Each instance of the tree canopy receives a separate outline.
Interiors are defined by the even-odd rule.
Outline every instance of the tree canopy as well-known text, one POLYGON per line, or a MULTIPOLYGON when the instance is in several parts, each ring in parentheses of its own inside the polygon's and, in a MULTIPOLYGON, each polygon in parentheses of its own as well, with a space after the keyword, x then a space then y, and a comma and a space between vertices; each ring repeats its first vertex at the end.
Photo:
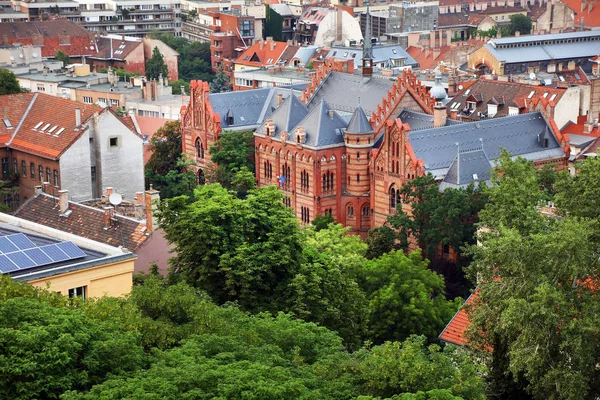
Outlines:
POLYGON ((158 79, 160 74, 164 77, 168 77, 168 70, 167 66, 164 61, 164 57, 158 48, 159 47, 154 47, 151 58, 146 61, 145 72, 146 78, 149 80, 158 79))
POLYGON ((4 68, 0 68, 0 95, 15 94, 24 92, 20 85, 14 73, 4 68))
POLYGON ((499 159, 499 169, 492 178, 493 185, 488 190, 489 202, 480 214, 482 230, 479 237, 482 246, 471 246, 470 251, 474 260, 468 271, 473 281, 478 283, 478 300, 471 308, 470 318, 473 323, 469 333, 470 342, 489 367, 489 392, 494 394, 493 398, 517 398, 524 389, 535 399, 580 399, 597 392, 600 382, 595 369, 600 358, 599 328, 596 319, 600 309, 597 299, 597 278, 600 274, 597 210, 589 210, 584 193, 590 193, 589 200, 594 202, 598 188, 597 174, 598 160, 590 160, 582 164, 579 177, 560 176, 554 190, 560 208, 557 217, 542 213, 538 208, 548 193, 543 174, 537 171, 531 163, 521 158, 513 159, 505 151, 499 159))
POLYGON ((533 26, 531 17, 521 14, 514 14, 510 16, 510 23, 508 27, 509 34, 512 36, 518 31, 520 34, 525 35, 530 34, 533 26))

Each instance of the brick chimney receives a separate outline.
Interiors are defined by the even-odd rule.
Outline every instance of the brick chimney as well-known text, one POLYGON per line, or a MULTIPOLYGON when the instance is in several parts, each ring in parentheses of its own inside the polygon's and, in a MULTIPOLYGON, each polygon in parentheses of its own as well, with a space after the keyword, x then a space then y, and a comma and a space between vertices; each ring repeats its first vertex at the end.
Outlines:
POLYGON ((259 49, 262 50, 263 50, 264 46, 264 41, 262 38, 259 42, 259 49))
POLYGON ((111 220, 113 213, 114 208, 111 206, 105 206, 104 208, 103 206, 104 214, 104 229, 109 229, 111 226, 112 221, 111 220))
POLYGON ((68 210, 69 206, 68 197, 68 190, 59 190, 58 195, 59 193, 59 207, 60 213, 61 215, 65 214, 68 210))
POLYGON ((35 194, 36 196, 42 193, 43 193, 43 187, 40 185, 36 186, 35 187, 35 194))
POLYGON ((593 119, 591 110, 588 110, 587 112, 586 121, 584 124, 584 126, 583 133, 588 134, 593 130, 593 119))
POLYGON ((148 232, 152 232, 156 228, 158 228, 158 222, 156 218, 155 213, 157 208, 157 204, 160 199, 160 191, 154 190, 151 185, 149 190, 145 191, 145 205, 146 227, 148 232))
POLYGON ((442 103, 439 103, 434 106, 434 111, 433 115, 434 119, 434 127, 440 127, 445 126, 447 119, 447 112, 446 107, 441 104, 442 103))
POLYGON ((49 182, 42 182, 43 190, 44 193, 48 193, 52 192, 50 190, 51 186, 49 182))
POLYGON ((281 93, 277 93, 277 103, 278 107, 282 102, 283 100, 283 94, 281 93))
POLYGON ((268 42, 270 47, 270 51, 273 51, 275 46, 275 40, 274 42, 273 37, 267 37, 267 42, 268 42))

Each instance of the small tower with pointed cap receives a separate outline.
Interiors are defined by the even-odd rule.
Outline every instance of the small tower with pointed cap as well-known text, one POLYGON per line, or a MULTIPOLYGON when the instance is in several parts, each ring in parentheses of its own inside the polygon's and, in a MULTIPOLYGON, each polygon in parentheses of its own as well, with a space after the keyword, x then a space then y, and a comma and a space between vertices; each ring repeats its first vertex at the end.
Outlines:
POLYGON ((371 38, 371 18, 369 4, 367 1, 367 9, 365 33, 363 44, 362 69, 362 75, 366 77, 371 77, 373 72, 373 58, 371 38))
POLYGON ((435 99, 434 112, 434 127, 440 127, 446 125, 447 117, 447 113, 446 106, 442 103, 447 97, 446 91, 441 82, 441 75, 438 71, 435 78, 435 83, 430 91, 430 96, 435 99))
POLYGON ((344 134, 346 146, 346 187, 349 193, 355 195, 362 195, 368 192, 370 188, 369 156, 373 147, 374 139, 374 131, 371 124, 362 107, 358 105, 353 114, 344 134))

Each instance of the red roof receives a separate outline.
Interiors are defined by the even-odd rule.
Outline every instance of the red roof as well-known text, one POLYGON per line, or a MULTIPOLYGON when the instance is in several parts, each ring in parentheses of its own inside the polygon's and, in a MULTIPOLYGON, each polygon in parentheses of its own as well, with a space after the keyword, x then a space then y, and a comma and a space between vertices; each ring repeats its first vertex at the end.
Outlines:
POLYGON ((593 137, 600 137, 600 127, 595 127, 588 133, 584 133, 584 125, 586 121, 587 117, 585 116, 579 116, 576 123, 571 122, 564 127, 561 132, 563 133, 570 134, 581 135, 593 137))
POLYGON ((284 52, 287 47, 287 42, 280 42, 269 40, 261 41, 256 42, 242 53, 235 61, 235 64, 260 67, 261 66, 270 66, 276 64, 284 52))
POLYGON ((575 26, 579 26, 583 20, 584 26, 591 27, 596 27, 600 26, 600 2, 596 1, 592 1, 586 2, 586 6, 584 10, 582 10, 582 0, 563 0, 563 2, 572 9, 575 13, 575 26))
POLYGON ((4 124, 0 124, 0 139, 11 148, 53 159, 57 158, 79 138, 83 131, 76 128, 76 108, 81 109, 81 122, 83 123, 95 113, 104 111, 100 106, 84 104, 41 93, 23 93, 18 94, 0 96, 0 108, 3 119, 7 114, 13 129, 8 129, 4 124), (10 110, 5 115, 3 110, 10 110))
POLYGON ((465 306, 476 300, 479 293, 477 289, 467 300, 465 303, 443 330, 439 336, 439 339, 445 342, 462 346, 466 343, 465 338, 465 334, 466 330, 470 324, 467 313, 465 310, 465 306))
POLYGON ((172 121, 168 119, 147 117, 141 116, 135 116, 136 120, 140 129, 142 135, 146 136, 144 142, 144 165, 148 162, 152 154, 150 150, 149 142, 153 135, 167 122, 172 121))
POLYGON ((433 69, 438 66, 439 62, 443 60, 450 51, 452 47, 448 46, 443 46, 439 48, 439 54, 434 59, 434 51, 429 49, 428 50, 424 49, 414 46, 409 46, 406 50, 410 56, 418 62, 421 70, 433 69))
POLYGON ((23 45, 42 45, 42 57, 54 57, 58 49, 70 56, 93 55, 97 51, 95 43, 90 38, 90 33, 85 29, 70 20, 59 18, 58 19, 47 21, 39 21, 4 23, 0 23, 0 37, 5 44, 21 43, 23 45))

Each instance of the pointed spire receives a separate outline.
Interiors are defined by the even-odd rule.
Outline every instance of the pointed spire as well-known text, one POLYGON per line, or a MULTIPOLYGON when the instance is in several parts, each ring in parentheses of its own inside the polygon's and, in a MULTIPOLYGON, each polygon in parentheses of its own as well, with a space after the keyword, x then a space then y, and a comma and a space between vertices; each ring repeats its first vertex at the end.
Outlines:
POLYGON ((372 60, 373 56, 372 54, 371 31, 371 18, 370 11, 369 2, 367 2, 366 27, 365 32, 365 36, 363 42, 362 72, 364 76, 372 76, 372 60))

